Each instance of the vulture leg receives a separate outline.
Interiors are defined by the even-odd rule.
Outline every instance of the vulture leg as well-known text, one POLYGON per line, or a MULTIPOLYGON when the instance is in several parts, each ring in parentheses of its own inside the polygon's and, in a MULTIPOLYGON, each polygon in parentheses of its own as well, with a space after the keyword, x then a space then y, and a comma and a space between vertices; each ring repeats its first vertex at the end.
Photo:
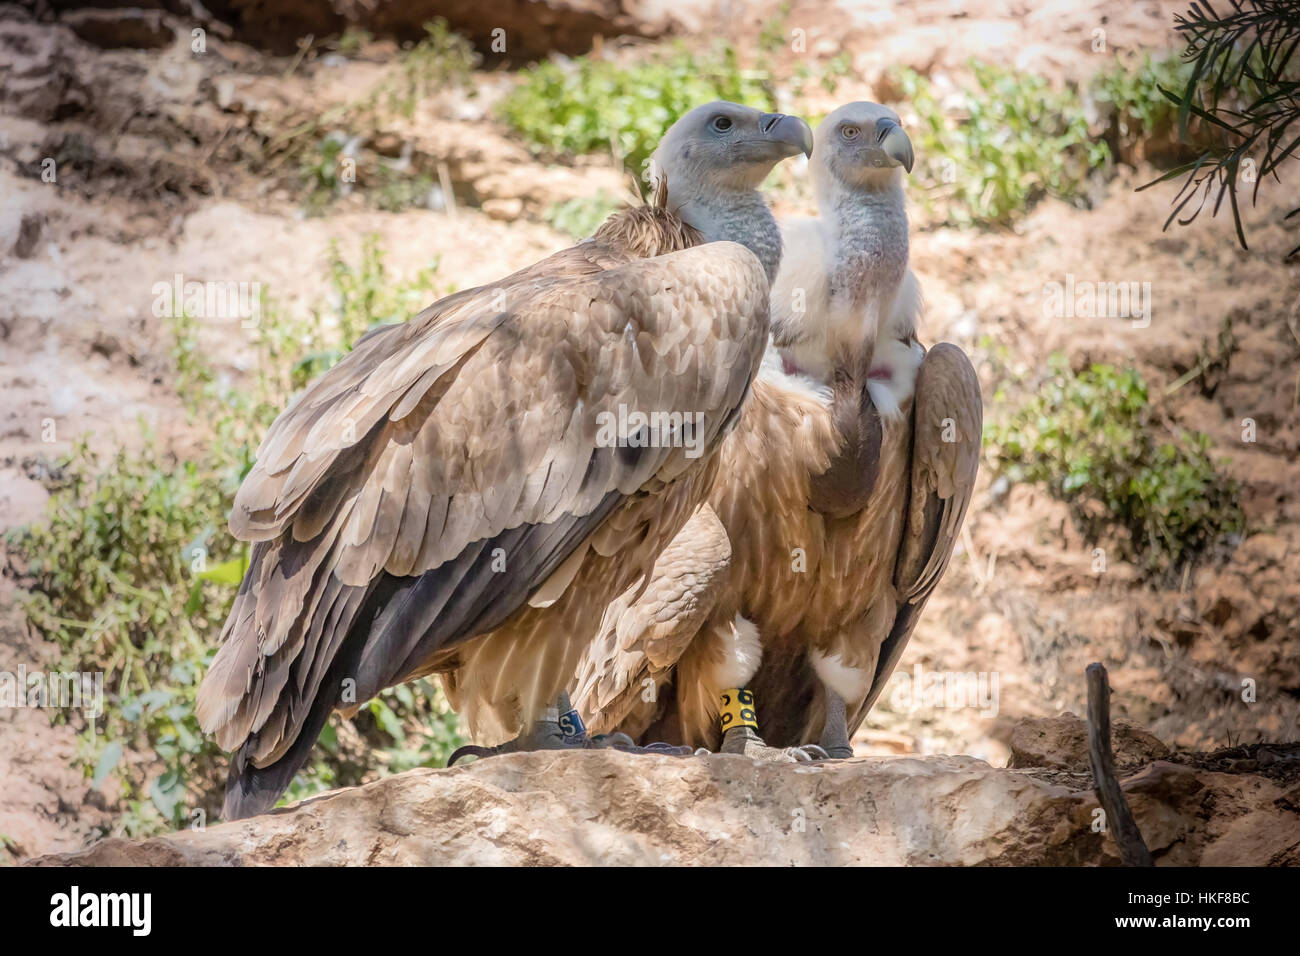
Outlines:
POLYGON ((825 751, 829 758, 842 759, 853 756, 853 750, 848 732, 845 700, 836 692, 829 687, 824 687, 826 698, 826 719, 820 740, 821 748, 825 751))
POLYGON ((721 721, 725 728, 720 753, 741 754, 750 758, 781 762, 810 762, 814 760, 827 758, 828 754, 821 746, 813 744, 783 748, 768 746, 759 735, 752 691, 743 688, 725 690, 722 695, 722 712, 721 721))
POLYGON ((528 730, 511 740, 493 747, 465 745, 457 749, 448 760, 447 767, 452 766, 463 757, 473 756, 479 759, 509 753, 543 750, 594 749, 616 749, 627 753, 687 756, 694 754, 692 748, 661 743, 638 746, 628 734, 617 733, 589 736, 577 710, 573 709, 568 692, 560 692, 554 710, 549 711, 528 730))
POLYGON ((827 759, 830 755, 821 746, 814 744, 783 748, 768 746, 754 729, 747 727, 734 727, 725 732, 720 753, 741 754, 750 758, 781 762, 810 762, 821 759, 827 759))
POLYGON ((564 749, 566 745, 558 714, 558 708, 546 711, 543 716, 515 738, 495 746, 487 747, 470 744, 462 746, 452 753, 446 765, 450 767, 465 756, 473 756, 480 759, 507 753, 564 749))
POLYGON ((569 693, 565 691, 560 694, 557 701, 557 710, 560 714, 559 723, 566 747, 589 749, 602 749, 611 748, 634 754, 655 754, 675 756, 689 756, 695 753, 690 747, 658 742, 639 745, 627 734, 619 732, 589 736, 578 710, 572 706, 569 693))

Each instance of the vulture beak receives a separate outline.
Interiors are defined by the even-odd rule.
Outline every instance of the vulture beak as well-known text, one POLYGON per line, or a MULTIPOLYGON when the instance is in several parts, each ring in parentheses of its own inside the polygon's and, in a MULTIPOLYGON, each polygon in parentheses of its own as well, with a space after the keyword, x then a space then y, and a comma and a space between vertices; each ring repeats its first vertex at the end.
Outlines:
MULTIPOLYGON (((869 154, 881 154, 890 161, 883 165, 896 166, 902 165, 909 174, 913 170, 914 160, 913 146, 909 138, 898 123, 888 118, 882 118, 876 121, 876 143, 867 149, 869 154)), ((873 161, 872 165, 881 165, 873 161)))
POLYGON ((798 117, 777 113, 766 113, 761 116, 759 126, 765 141, 781 147, 780 154, 783 158, 802 152, 810 159, 813 148, 813 133, 808 124, 798 117))

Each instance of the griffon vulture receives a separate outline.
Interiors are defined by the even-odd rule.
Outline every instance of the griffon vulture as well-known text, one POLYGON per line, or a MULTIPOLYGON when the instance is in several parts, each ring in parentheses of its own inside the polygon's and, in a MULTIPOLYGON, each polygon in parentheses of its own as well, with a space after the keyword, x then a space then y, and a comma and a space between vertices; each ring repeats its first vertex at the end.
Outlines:
POLYGON ((723 444, 717 478, 708 501, 658 559, 649 585, 623 594, 610 608, 575 677, 574 701, 595 730, 779 759, 851 755, 850 737, 879 695, 948 561, 976 479, 983 408, 976 374, 960 349, 944 343, 926 352, 914 334, 921 301, 910 269, 902 171, 913 164, 913 149, 894 112, 875 104, 854 102, 833 112, 817 129, 812 167, 820 218, 787 222, 783 230, 785 254, 772 298, 773 344, 737 426, 723 444))
POLYGON ((811 149, 811 131, 802 120, 720 102, 690 111, 666 134, 657 155, 662 174, 657 205, 616 213, 593 236, 497 283, 449 295, 404 324, 374 328, 346 357, 299 395, 271 426, 235 499, 229 527, 238 539, 254 542, 249 566, 197 701, 198 720, 233 756, 223 812, 230 819, 271 808, 306 759, 331 710, 357 706, 384 688, 427 674, 456 672, 456 691, 477 705, 468 716, 489 712, 504 729, 536 733, 548 707, 554 706, 609 601, 641 577, 702 501, 716 468, 716 452, 758 370, 768 332, 768 294, 780 257, 780 231, 756 188, 777 161, 811 149), (642 434, 601 438, 605 422, 676 410, 698 416, 646 443, 642 434))

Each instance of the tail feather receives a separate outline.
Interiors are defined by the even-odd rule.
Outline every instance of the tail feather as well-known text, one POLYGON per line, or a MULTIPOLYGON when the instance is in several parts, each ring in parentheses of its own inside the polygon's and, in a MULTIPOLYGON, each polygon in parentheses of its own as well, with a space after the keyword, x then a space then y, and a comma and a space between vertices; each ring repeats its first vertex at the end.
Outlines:
POLYGON ((305 763, 337 700, 340 682, 336 681, 328 692, 319 694, 312 703, 308 714, 287 752, 267 767, 256 767, 249 760, 251 750, 256 744, 256 738, 251 738, 232 757, 222 812, 223 818, 228 821, 242 819, 270 811, 305 763))

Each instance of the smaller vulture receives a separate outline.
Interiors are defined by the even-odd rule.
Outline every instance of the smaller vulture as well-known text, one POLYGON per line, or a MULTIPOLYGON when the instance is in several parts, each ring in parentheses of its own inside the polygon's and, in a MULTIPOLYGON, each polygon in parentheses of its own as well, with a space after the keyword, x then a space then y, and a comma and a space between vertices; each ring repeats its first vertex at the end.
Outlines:
POLYGON ((735 430, 726 438, 710 498, 660 556, 644 590, 631 589, 612 604, 575 677, 573 698, 595 731, 778 759, 850 756, 850 739, 884 686, 950 556, 977 474, 983 411, 977 377, 963 352, 946 343, 925 351, 914 334, 921 298, 909 265, 902 171, 912 168, 913 149, 894 112, 873 103, 853 103, 834 111, 817 129, 812 167, 820 218, 787 222, 782 230, 785 253, 772 298, 773 344, 735 430))
POLYGON ((524 735, 518 746, 559 746, 555 709, 608 601, 649 573, 655 558, 702 502, 716 469, 716 453, 759 368, 768 333, 769 287, 780 257, 780 231, 756 188, 779 160, 811 149, 811 131, 802 120, 720 101, 691 111, 669 130, 657 153, 661 170, 656 205, 617 213, 591 238, 495 283, 449 295, 405 323, 375 328, 340 362, 309 386, 272 424, 236 497, 229 527, 237 538, 254 543, 248 568, 197 700, 197 719, 233 755, 223 814, 230 820, 270 809, 302 765, 332 710, 355 708, 387 686, 441 673, 476 736, 524 735), (665 414, 658 442, 607 427, 665 414))

